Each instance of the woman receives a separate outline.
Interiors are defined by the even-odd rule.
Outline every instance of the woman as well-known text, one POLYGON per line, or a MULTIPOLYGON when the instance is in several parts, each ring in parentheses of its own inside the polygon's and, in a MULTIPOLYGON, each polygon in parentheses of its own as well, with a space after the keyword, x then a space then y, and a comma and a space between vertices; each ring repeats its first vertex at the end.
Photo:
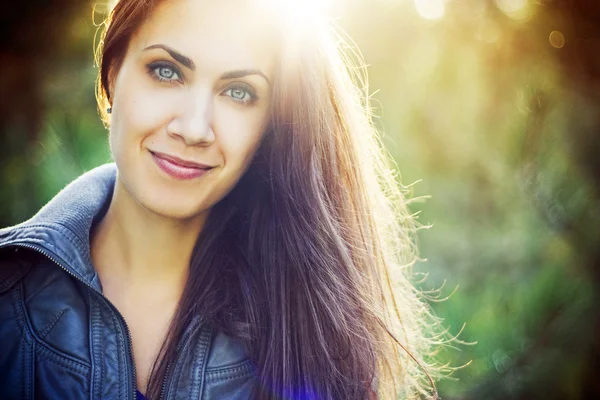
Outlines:
POLYGON ((120 0, 110 15, 100 51, 98 99, 103 119, 110 129, 110 147, 115 163, 102 166, 78 178, 29 221, 0 231, 0 274, 0 391, 3 398, 131 398, 135 395, 155 399, 195 398, 210 399, 350 399, 434 396, 435 391, 427 370, 429 312, 403 273, 415 257, 411 239, 414 227, 370 122, 366 94, 356 88, 342 55, 342 41, 316 19, 297 21, 263 0, 120 0))

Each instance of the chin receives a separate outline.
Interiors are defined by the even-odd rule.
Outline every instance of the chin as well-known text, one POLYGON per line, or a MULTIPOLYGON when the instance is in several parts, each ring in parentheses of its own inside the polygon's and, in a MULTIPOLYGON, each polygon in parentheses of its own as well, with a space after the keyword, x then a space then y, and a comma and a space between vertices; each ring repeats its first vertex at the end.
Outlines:
POLYGON ((197 207, 187 207, 180 204, 171 204, 162 202, 164 203, 157 204, 152 207, 147 207, 148 210, 155 214, 166 218, 183 222, 189 221, 198 218, 202 218, 206 214, 208 210, 200 209, 197 207))
POLYGON ((196 202, 192 203, 186 203, 184 199, 190 196, 165 196, 159 191, 152 193, 145 193, 137 198, 137 202, 144 208, 151 213, 161 217, 181 221, 188 221, 197 218, 201 218, 209 209, 196 202), (157 193, 161 195, 159 199, 157 193))

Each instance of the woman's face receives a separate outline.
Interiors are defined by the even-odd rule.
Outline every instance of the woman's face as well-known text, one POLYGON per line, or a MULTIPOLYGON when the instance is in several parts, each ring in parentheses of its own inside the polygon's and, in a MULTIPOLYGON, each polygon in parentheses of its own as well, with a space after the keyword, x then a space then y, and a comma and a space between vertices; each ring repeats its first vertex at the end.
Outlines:
POLYGON ((110 125, 110 146, 119 171, 120 180, 129 195, 151 212, 171 218, 186 219, 202 216, 231 190, 246 170, 259 144, 268 124, 275 59, 273 32, 264 22, 264 16, 245 1, 235 0, 167 0, 160 3, 148 19, 132 37, 122 64, 111 82, 112 110, 110 125))

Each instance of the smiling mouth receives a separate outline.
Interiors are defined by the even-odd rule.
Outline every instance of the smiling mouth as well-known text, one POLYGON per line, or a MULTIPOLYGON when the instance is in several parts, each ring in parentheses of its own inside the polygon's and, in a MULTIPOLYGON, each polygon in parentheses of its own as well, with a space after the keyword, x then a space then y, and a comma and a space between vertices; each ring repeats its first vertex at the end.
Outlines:
POLYGON ((201 177, 214 168, 214 167, 203 164, 185 160, 172 156, 157 152, 150 151, 150 152, 155 163, 163 172, 174 178, 181 180, 193 179, 201 177))

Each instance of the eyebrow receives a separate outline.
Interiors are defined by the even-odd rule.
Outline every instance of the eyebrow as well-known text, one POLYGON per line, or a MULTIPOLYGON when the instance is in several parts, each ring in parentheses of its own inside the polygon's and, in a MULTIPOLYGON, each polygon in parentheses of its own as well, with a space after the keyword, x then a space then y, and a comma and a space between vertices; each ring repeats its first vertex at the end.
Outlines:
POLYGON ((251 75, 257 75, 263 77, 267 82, 270 86, 271 83, 267 76, 261 71, 256 69, 243 69, 241 70, 237 70, 229 71, 221 75, 220 79, 223 80, 234 79, 243 77, 251 75))
MULTIPOLYGON (((166 45, 162 44, 157 44, 146 47, 143 51, 155 49, 161 49, 167 52, 171 57, 184 66, 188 68, 193 71, 196 69, 195 63, 188 57, 182 54, 170 47, 166 45)), ((224 80, 235 79, 251 75, 257 75, 263 77, 267 82, 270 86, 271 83, 267 76, 260 70, 256 69, 243 69, 239 70, 234 70, 226 72, 221 75, 220 80, 224 80)))
POLYGON ((145 48, 143 51, 154 49, 162 49, 166 51, 170 56, 184 66, 194 71, 196 67, 194 62, 190 58, 185 56, 177 51, 173 49, 168 46, 161 44, 154 44, 156 45, 151 45, 145 48))

